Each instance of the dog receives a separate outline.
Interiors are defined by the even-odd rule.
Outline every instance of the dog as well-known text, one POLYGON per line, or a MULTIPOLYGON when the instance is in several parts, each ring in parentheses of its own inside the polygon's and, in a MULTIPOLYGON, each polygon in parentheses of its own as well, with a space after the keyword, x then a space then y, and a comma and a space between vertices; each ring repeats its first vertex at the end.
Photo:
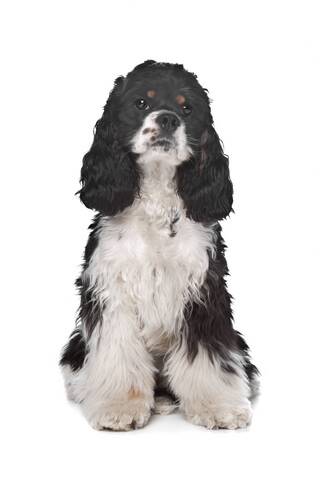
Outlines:
POLYGON ((201 87, 195 74, 189 72, 180 64, 161 63, 149 60, 134 68, 126 77, 121 76, 116 79, 101 118, 96 123, 93 144, 82 160, 80 198, 85 206, 96 211, 85 252, 82 273, 76 282, 81 298, 76 327, 63 351, 60 363, 69 399, 78 403, 92 428, 124 431, 145 426, 153 413, 169 413, 178 407, 189 422, 209 428, 233 429, 247 427, 252 417, 251 399, 257 390, 258 369, 251 363, 248 346, 242 336, 233 327, 231 297, 227 290, 225 278, 228 272, 220 223, 232 210, 233 188, 229 173, 228 157, 224 153, 213 123, 207 90, 201 87))

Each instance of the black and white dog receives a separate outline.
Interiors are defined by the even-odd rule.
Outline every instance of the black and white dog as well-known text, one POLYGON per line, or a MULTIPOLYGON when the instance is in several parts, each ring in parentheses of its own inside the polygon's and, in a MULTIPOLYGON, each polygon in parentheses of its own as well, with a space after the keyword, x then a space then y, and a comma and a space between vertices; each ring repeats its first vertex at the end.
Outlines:
POLYGON ((229 214, 232 208, 233 187, 229 176, 228 159, 224 154, 212 120, 207 91, 200 86, 195 75, 188 72, 181 65, 155 62, 150 60, 138 66, 125 77, 117 77, 101 118, 96 125, 93 145, 82 161, 80 199, 86 206, 97 211, 85 251, 83 270, 77 282, 81 297, 78 322, 62 354, 61 363, 69 398, 79 403, 90 424, 97 429, 126 430, 145 426, 152 412, 168 413, 178 405, 190 422, 210 428, 240 428, 249 424, 251 417, 250 399, 256 384, 257 370, 250 362, 247 345, 232 323, 231 298, 226 288, 225 276, 228 272, 219 222, 229 214))

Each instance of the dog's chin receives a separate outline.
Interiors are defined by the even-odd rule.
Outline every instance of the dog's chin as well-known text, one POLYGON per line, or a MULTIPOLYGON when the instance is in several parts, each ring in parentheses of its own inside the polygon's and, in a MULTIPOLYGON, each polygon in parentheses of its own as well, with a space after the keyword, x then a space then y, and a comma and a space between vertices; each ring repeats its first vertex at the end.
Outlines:
POLYGON ((158 138, 151 142, 146 142, 143 146, 143 148, 135 148, 131 151, 139 155, 137 162, 142 165, 157 163, 160 161, 162 165, 167 165, 176 166, 188 159, 191 153, 191 149, 187 148, 181 148, 174 139, 169 139, 164 137, 162 138, 158 138))
POLYGON ((151 144, 149 148, 154 151, 166 153, 168 153, 176 151, 175 143, 167 139, 163 138, 164 139, 159 139, 157 140, 152 143, 151 144))

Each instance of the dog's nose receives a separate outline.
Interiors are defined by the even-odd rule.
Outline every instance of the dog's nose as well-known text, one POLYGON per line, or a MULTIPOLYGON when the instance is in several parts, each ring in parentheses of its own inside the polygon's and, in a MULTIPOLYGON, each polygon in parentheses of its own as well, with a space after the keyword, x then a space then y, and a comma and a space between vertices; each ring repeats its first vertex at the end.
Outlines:
POLYGON ((171 134, 178 128, 180 124, 180 120, 179 119, 176 115, 169 113, 162 113, 156 118, 156 122, 161 128, 164 131, 171 134))

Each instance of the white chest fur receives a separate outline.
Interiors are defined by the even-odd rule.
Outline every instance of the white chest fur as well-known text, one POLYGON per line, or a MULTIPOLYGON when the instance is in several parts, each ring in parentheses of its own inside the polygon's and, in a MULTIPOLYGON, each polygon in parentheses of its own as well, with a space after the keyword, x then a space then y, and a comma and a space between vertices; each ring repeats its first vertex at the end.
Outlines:
POLYGON ((139 198, 121 214, 111 218, 106 217, 101 219, 98 245, 93 255, 88 268, 84 274, 89 277, 91 285, 99 291, 99 298, 103 299, 106 311, 121 308, 124 313, 134 313, 134 317, 147 341, 160 332, 170 335, 180 329, 185 303, 192 298, 197 298, 208 268, 208 250, 214 256, 214 233, 213 229, 194 222, 186 217, 182 202, 175 192, 174 175, 175 166, 164 166, 159 162, 153 162, 151 166, 144 166, 144 175, 139 198))

